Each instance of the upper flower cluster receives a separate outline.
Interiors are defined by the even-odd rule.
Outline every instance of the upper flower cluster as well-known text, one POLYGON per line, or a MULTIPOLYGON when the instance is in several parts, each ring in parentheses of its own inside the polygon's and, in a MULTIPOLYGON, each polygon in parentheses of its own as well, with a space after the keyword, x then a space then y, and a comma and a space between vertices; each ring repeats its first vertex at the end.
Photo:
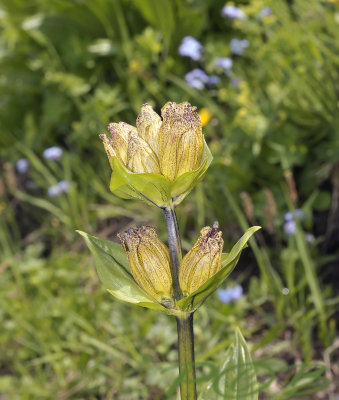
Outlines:
POLYGON ((192 107, 188 102, 177 104, 169 101, 161 110, 162 120, 149 104, 143 105, 136 122, 136 128, 124 122, 109 124, 108 128, 112 136, 100 135, 105 147, 109 159, 112 166, 112 159, 115 155, 124 165, 129 170, 136 173, 158 173, 173 181, 183 173, 197 169, 201 162, 203 146, 202 126, 200 117, 195 111, 197 107, 192 107))
POLYGON ((161 207, 175 206, 180 203, 202 178, 212 158, 202 134, 202 121, 195 108, 187 102, 179 104, 168 101, 161 110, 162 119, 149 104, 144 104, 137 118, 135 127, 123 122, 109 124, 108 129, 111 134, 111 138, 104 134, 100 135, 113 171, 110 186, 111 191, 122 198, 137 198, 161 207))

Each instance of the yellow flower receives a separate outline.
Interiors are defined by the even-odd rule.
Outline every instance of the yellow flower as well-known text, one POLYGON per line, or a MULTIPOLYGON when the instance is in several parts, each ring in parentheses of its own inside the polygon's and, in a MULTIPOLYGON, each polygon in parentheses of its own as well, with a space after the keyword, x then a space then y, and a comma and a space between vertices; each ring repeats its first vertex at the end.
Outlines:
POLYGON ((159 130, 159 158, 162 174, 167 177, 170 181, 174 181, 178 177, 186 172, 193 171, 199 167, 201 161, 203 146, 202 126, 200 116, 195 112, 196 107, 193 107, 187 102, 179 104, 169 102, 161 109, 163 120, 162 124, 159 130))
POLYGON ((223 246, 222 232, 218 230, 218 225, 216 222, 211 229, 211 227, 205 227, 201 230, 199 238, 193 247, 184 257, 179 271, 179 280, 181 289, 184 295, 188 295, 194 292, 212 276, 218 272, 221 268, 221 258, 223 246))
POLYGON ((199 115, 200 117, 202 122, 202 126, 208 125, 207 124, 210 120, 212 116, 212 115, 207 108, 203 108, 199 111, 199 115))
POLYGON ((171 299, 173 290, 170 264, 169 251, 167 247, 158 237, 154 228, 146 226, 138 228, 134 228, 118 235, 127 257, 133 277, 138 284, 142 288, 155 299, 160 302, 166 299, 171 299))
POLYGON ((161 111, 162 118, 155 112, 149 104, 144 104, 137 118, 135 127, 123 122, 109 124, 107 129, 111 132, 111 137, 104 134, 99 135, 104 145, 113 172, 111 177, 110 190, 118 196, 125 198, 137 198, 163 208, 177 206, 203 177, 212 159, 211 154, 204 140, 202 133, 202 122, 195 108, 187 102, 179 104, 167 102, 161 111))
POLYGON ((201 162, 203 147, 202 123, 199 115, 195 112, 196 108, 186 102, 179 104, 168 102, 162 109, 163 121, 148 103, 143 105, 136 122, 137 128, 122 122, 109 124, 108 128, 112 136, 112 139, 101 133, 100 137, 104 144, 111 166, 113 157, 116 156, 128 170, 138 173, 158 173, 173 181, 184 173, 196 170, 201 162))

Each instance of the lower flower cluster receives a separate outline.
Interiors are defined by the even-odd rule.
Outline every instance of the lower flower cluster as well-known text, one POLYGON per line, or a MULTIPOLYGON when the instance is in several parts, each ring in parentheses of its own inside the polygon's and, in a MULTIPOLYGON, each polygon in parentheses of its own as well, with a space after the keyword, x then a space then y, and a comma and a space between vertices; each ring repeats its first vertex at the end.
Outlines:
MULTIPOLYGON (((140 287, 155 299, 163 304, 173 297, 173 279, 170 264, 169 249, 158 237, 154 228, 147 226, 141 226, 143 227, 131 229, 118 236, 121 242, 127 257, 133 277, 140 287)), ((218 230, 218 224, 216 223, 211 227, 205 227, 201 230, 199 238, 190 251, 186 254, 181 263, 179 271, 179 281, 182 292, 184 296, 190 295, 206 282, 209 278, 217 273, 222 268, 221 258, 223 246, 222 232, 218 230)))

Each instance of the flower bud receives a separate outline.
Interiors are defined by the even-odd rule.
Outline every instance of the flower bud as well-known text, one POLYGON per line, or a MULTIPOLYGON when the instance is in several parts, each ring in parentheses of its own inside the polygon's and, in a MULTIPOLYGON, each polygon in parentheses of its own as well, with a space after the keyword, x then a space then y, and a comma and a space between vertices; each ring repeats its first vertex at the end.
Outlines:
POLYGON ((178 177, 186 172, 193 171, 199 167, 201 161, 203 148, 202 124, 199 115, 195 112, 196 108, 191 106, 188 102, 177 104, 169 101, 161 110, 163 119, 159 132, 159 161, 162 174, 167 177, 170 181, 174 181, 178 177))
POLYGON ((184 295, 188 295, 194 292, 212 276, 218 272, 221 268, 221 258, 223 246, 222 232, 218 230, 218 223, 214 223, 213 228, 209 227, 205 227, 200 231, 200 236, 194 246, 184 257, 179 272, 179 281, 181 289, 184 295))
POLYGON ((138 173, 160 173, 160 171, 157 157, 156 156, 153 151, 143 139, 133 132, 131 132, 128 143, 127 154, 127 167, 130 171, 138 173))
POLYGON ((140 287, 144 289, 147 293, 160 302, 165 299, 172 298, 172 281, 170 265, 169 251, 167 247, 158 237, 154 228, 146 226, 142 226, 144 227, 131 229, 118 236, 126 253, 133 277, 140 287))
POLYGON ((143 140, 147 142, 156 155, 158 154, 159 150, 159 131, 162 121, 160 117, 153 109, 149 104, 144 104, 141 109, 136 121, 137 131, 138 129, 138 134, 143 140))
POLYGON ((136 134, 137 132, 136 128, 124 122, 118 123, 109 123, 108 128, 112 136, 112 146, 116 155, 124 165, 127 163, 127 155, 128 145, 129 139, 131 134, 136 134))

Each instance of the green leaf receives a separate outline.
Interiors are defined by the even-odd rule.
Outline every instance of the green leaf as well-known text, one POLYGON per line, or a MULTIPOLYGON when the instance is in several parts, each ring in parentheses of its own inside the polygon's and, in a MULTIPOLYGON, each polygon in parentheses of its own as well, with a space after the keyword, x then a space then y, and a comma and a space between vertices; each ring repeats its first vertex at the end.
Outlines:
POLYGON ((134 173, 125 168, 117 157, 113 157, 112 162, 113 171, 111 177, 110 190, 119 197, 126 198, 135 198, 143 200, 149 203, 154 204, 160 207, 167 206, 170 202, 170 188, 171 184, 169 180, 160 174, 150 173, 134 173))
POLYGON ((236 329, 234 341, 227 350, 225 360, 217 379, 210 382, 204 392, 199 396, 199 400, 258 400, 258 388, 256 374, 250 355, 246 342, 239 329, 236 329))
POLYGON ((222 255, 222 267, 220 271, 211 277, 193 293, 177 302, 177 307, 184 311, 192 312, 202 305, 202 304, 210 294, 214 292, 224 281, 234 269, 240 257, 242 250, 247 246, 247 242, 254 233, 262 227, 255 226, 248 229, 238 242, 235 245, 230 252, 222 255))
POLYGON ((112 295, 120 300, 132 303, 141 306, 161 311, 168 313, 168 310, 145 292, 135 281, 129 269, 128 263, 124 252, 122 248, 119 244, 92 236, 82 231, 77 231, 84 239, 88 247, 94 256, 99 277, 105 287, 112 295))
POLYGON ((204 139, 204 146, 202 160, 200 165, 195 171, 187 172, 182 175, 172 182, 162 175, 155 173, 135 173, 128 170, 117 157, 112 157, 112 167, 113 171, 111 176, 110 189, 112 193, 122 198, 136 198, 159 207, 165 207, 170 205, 172 201, 176 207, 189 193, 197 183, 201 181, 207 169, 213 158, 207 145, 204 139))

